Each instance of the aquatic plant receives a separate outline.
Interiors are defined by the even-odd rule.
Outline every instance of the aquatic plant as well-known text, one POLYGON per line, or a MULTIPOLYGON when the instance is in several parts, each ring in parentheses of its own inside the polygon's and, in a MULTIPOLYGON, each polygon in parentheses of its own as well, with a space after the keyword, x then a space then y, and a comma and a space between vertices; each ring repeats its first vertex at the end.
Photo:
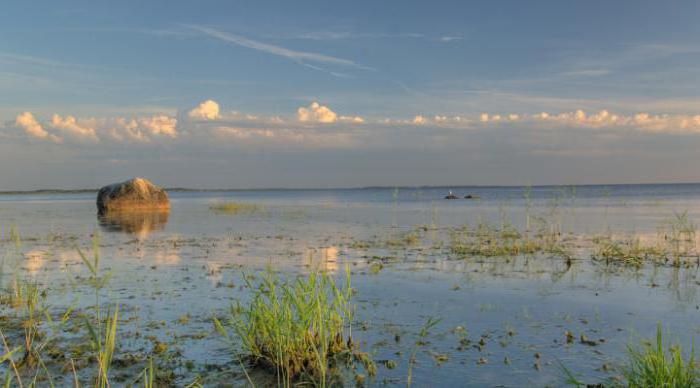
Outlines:
POLYGON ((98 370, 94 382, 94 387, 104 388, 110 386, 108 373, 114 354, 117 336, 118 308, 115 308, 113 315, 109 313, 102 332, 98 331, 101 325, 97 326, 98 330, 92 325, 88 319, 85 320, 85 324, 88 330, 92 347, 95 349, 95 355, 98 366, 98 370))
POLYGON ((465 256, 500 257, 506 257, 542 253, 546 253, 558 256, 569 257, 568 249, 561 240, 559 234, 546 232, 545 228, 540 228, 540 231, 531 237, 527 233, 522 233, 508 222, 502 222, 500 227, 493 226, 481 220, 473 230, 468 226, 452 232, 450 249, 452 253, 465 256))
POLYGON ((610 235, 595 238, 591 241, 596 245, 592 256, 594 260, 603 261, 607 264, 629 265, 639 268, 646 263, 651 263, 657 265, 668 265, 678 267, 700 263, 700 254, 696 246, 696 226, 688 217, 687 212, 675 214, 674 217, 664 222, 658 228, 656 244, 643 244, 638 237, 614 238, 610 235))
POLYGON ((571 370, 567 368, 565 364, 558 359, 559 369, 563 376, 564 383, 569 386, 581 387, 585 387, 589 386, 578 378, 574 374, 571 370))
POLYGON ((240 214, 251 214, 265 210, 263 206, 256 204, 237 202, 224 202, 211 205, 209 209, 215 213, 231 215, 240 214))
POLYGON ((691 387, 696 387, 700 385, 700 368, 696 363, 693 347, 687 360, 683 357, 681 345, 671 346, 667 352, 664 348, 661 323, 657 327, 656 343, 643 342, 641 346, 628 348, 629 362, 622 370, 626 383, 630 387, 666 387, 670 388, 691 387))
POLYGON ((22 325, 24 332, 24 356, 20 364, 32 366, 36 364, 38 357, 34 348, 36 338, 40 335, 39 327, 40 321, 39 317, 44 313, 39 308, 40 297, 39 296, 39 286, 34 282, 20 282, 15 278, 15 303, 18 303, 22 311, 22 325))
MULTIPOLYGON (((314 273, 290 282, 281 280, 271 272, 265 273, 259 284, 253 285, 244 274, 247 284, 254 292, 252 299, 246 307, 232 305, 226 325, 235 332, 255 365, 274 371, 278 380, 278 385, 291 386, 293 382, 308 382, 322 387, 329 383, 329 369, 356 361, 363 364, 368 374, 373 375, 377 369, 368 354, 360 352, 353 340, 351 326, 354 308, 351 302, 353 291, 350 285, 350 271, 346 268, 347 276, 343 287, 338 287, 333 279, 324 273, 314 273)), ((219 319, 214 318, 215 325, 220 334, 231 341, 227 329, 219 319)))
POLYGON ((696 232, 697 228, 695 224, 689 219, 687 211, 674 214, 674 217, 665 222, 661 227, 664 240, 669 247, 670 255, 673 260, 673 263, 677 266, 681 265, 685 258, 695 258, 700 260, 700 255, 697 250, 696 243, 696 232))
POLYGON ((108 313, 103 329, 103 321, 101 315, 100 291, 107 285, 111 277, 111 271, 103 275, 100 268, 100 238, 98 233, 94 233, 92 242, 93 248, 93 255, 91 260, 78 248, 76 248, 83 263, 88 269, 90 273, 90 277, 88 283, 94 290, 95 301, 94 308, 95 313, 94 320, 95 324, 91 323, 90 319, 86 317, 84 323, 89 335, 90 344, 95 352, 95 359, 97 362, 98 370, 94 379, 94 387, 104 388, 110 386, 108 374, 113 357, 116 345, 117 336, 118 314, 119 306, 114 306, 114 314, 108 313))
POLYGON ((440 319, 436 319, 430 316, 425 323, 421 328, 420 332, 409 357, 408 364, 407 381, 407 385, 409 388, 412 384, 413 378, 413 368, 416 362, 416 358, 419 347, 423 346, 425 338, 428 336, 430 329, 431 329, 440 322, 440 319))
POLYGON ((403 248, 411 246, 415 246, 419 244, 421 240, 421 237, 419 231, 408 231, 410 232, 399 233, 393 238, 388 239, 384 243, 387 248, 403 248))
POLYGON ((614 240, 610 238, 601 238, 594 241, 597 245, 596 250, 593 255, 593 259, 606 262, 608 264, 619 264, 637 267, 642 267, 646 261, 661 262, 666 256, 665 250, 660 246, 642 245, 638 238, 632 238, 621 240, 614 240))

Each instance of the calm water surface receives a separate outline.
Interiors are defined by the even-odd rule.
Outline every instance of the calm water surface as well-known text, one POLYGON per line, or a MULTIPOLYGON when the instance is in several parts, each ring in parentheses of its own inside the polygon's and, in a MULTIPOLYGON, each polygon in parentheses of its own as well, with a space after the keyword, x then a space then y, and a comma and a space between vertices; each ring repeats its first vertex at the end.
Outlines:
POLYGON ((465 258, 451 255, 449 250, 439 248, 451 228, 485 221, 496 224, 506 221, 523 229, 528 215, 557 218, 565 235, 586 236, 609 234, 653 240, 660 224, 686 211, 689 219, 700 223, 700 184, 554 187, 493 187, 307 190, 278 190, 171 193, 172 209, 168 216, 97 219, 93 194, 0 195, 0 235, 6 258, 2 277, 3 288, 16 270, 50 287, 49 303, 57 310, 69 305, 88 306, 93 302, 88 289, 71 285, 71 278, 88 275, 77 254, 77 246, 90 253, 92 234, 99 234, 103 267, 114 274, 102 299, 119 305, 125 319, 118 351, 147 353, 154 337, 196 364, 193 371, 178 369, 178 377, 183 383, 207 365, 236 367, 228 346, 213 332, 211 317, 236 302, 245 303, 251 295, 242 286, 242 274, 275 269, 289 276, 320 267, 342 278, 348 264, 356 294, 357 313, 353 334, 376 360, 395 360, 397 368, 390 370, 382 366, 370 385, 405 385, 409 355, 421 326, 430 317, 441 319, 419 351, 414 373, 414 386, 557 386, 563 384, 560 362, 590 383, 620 375, 616 368, 624 362, 626 345, 653 336, 657 323, 662 321, 670 339, 689 346, 700 331, 698 268, 656 268, 613 270, 590 260, 590 246, 578 244, 573 265, 555 257, 465 258), (248 214, 229 215, 212 212, 209 205, 229 201, 259 204, 262 210, 248 214), (419 243, 401 248, 362 243, 391 239, 424 226, 419 243), (15 248, 9 239, 12 227, 23 237, 19 262, 8 259, 15 248), (566 344, 565 331, 600 341, 598 345, 566 344), (479 199, 443 200, 448 189, 463 197, 469 193, 479 199), (378 257, 385 258, 381 271, 372 270, 370 263, 378 257), (187 325, 176 323, 185 313, 192 317, 187 325), (438 355, 447 355, 447 361, 437 362, 438 355), (485 346, 475 346, 483 337, 485 346))

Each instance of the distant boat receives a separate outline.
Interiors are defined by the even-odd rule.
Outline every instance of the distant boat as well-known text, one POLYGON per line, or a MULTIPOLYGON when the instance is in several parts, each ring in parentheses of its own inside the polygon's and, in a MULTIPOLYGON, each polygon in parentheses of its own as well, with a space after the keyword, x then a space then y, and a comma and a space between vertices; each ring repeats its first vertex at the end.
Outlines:
POLYGON ((451 190, 450 190, 446 196, 445 195, 445 199, 459 199, 459 197, 457 195, 453 194, 451 190))
POLYGON ((480 196, 476 195, 469 194, 464 197, 466 199, 480 199, 480 196))

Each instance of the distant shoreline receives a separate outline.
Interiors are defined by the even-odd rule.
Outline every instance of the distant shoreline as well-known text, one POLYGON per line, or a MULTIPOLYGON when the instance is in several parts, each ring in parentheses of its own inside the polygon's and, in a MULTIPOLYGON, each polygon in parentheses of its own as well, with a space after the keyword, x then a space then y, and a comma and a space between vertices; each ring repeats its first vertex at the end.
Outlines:
MULTIPOLYGON (((308 188, 286 188, 282 187, 258 188, 236 188, 218 189, 214 188, 210 189, 184 188, 180 187, 166 188, 164 189, 169 192, 235 192, 258 191, 316 191, 349 190, 375 190, 390 189, 409 190, 432 189, 444 189, 448 190, 502 188, 522 188, 526 187, 537 188, 586 187, 609 187, 632 186, 681 186, 700 185, 700 182, 683 182, 681 183, 627 183, 605 184, 572 184, 556 185, 552 184, 546 185, 441 185, 409 186, 380 186, 346 187, 308 188)), ((76 194, 97 193, 99 188, 92 189, 86 188, 81 189, 52 189, 20 190, 0 191, 0 196, 17 195, 65 194, 76 194)))

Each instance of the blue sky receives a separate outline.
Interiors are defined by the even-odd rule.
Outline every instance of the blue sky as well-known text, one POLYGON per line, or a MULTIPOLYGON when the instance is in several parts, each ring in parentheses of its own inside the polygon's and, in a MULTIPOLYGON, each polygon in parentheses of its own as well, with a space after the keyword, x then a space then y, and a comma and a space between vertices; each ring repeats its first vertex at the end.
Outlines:
POLYGON ((94 186, 140 174, 167 185, 205 187, 414 185, 433 184, 552 184, 681 181, 699 181, 700 111, 700 2, 613 1, 365 2, 323 2, 141 1, 101 2, 9 1, 0 16, 0 189, 94 186))

